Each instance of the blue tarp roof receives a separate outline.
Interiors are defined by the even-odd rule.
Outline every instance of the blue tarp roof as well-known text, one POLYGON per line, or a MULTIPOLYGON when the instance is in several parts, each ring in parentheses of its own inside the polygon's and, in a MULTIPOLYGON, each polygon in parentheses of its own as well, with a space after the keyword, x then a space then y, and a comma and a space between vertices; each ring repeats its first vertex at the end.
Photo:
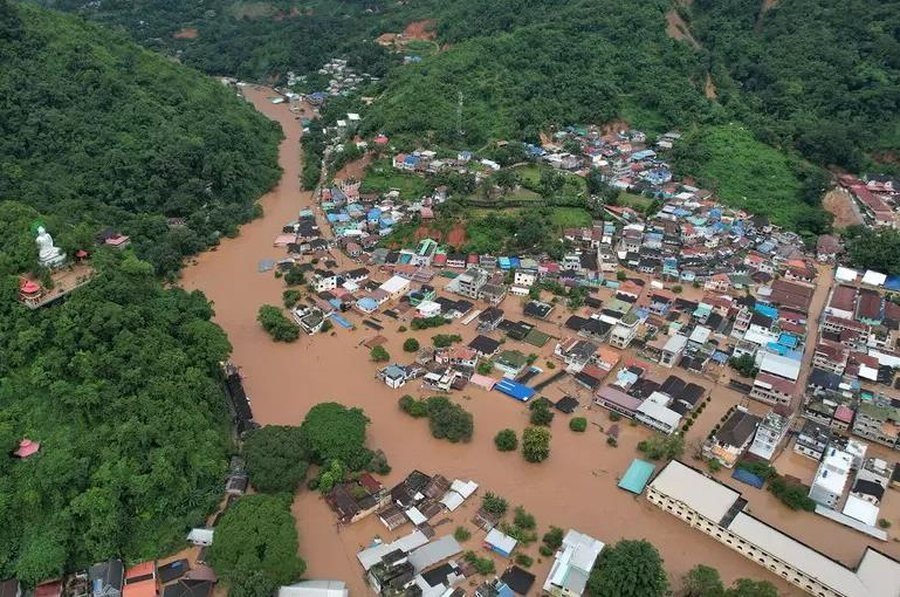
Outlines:
POLYGON ((721 351, 716 350, 713 354, 711 358, 718 363, 722 363, 723 364, 727 362, 729 358, 729 355, 721 351))
POLYGON ((329 315, 333 321, 342 327, 346 329, 352 328, 352 323, 347 320, 347 319, 336 313, 329 315))
POLYGON ((520 259, 517 257, 511 257, 510 256, 509 261, 511 267, 516 269, 520 267, 521 263, 520 264, 520 259))
POLYGON ((759 313, 770 318, 775 319, 778 317, 778 310, 774 307, 760 303, 756 303, 754 306, 754 310, 759 313))
POLYGON ((751 473, 745 469, 741 468, 736 468, 732 474, 732 478, 757 488, 758 489, 762 488, 764 484, 764 480, 758 476, 751 473))
POLYGON ((372 310, 377 308, 378 304, 373 298, 369 297, 363 297, 358 300, 357 304, 361 308, 365 310, 372 310))
POLYGON ((900 290, 900 276, 888 276, 884 284, 884 287, 889 290, 893 290, 895 291, 900 290))
POLYGON ((794 348, 799 344, 799 339, 795 335, 785 332, 781 333, 778 339, 778 343, 785 346, 789 348, 794 348))
POLYGON ((513 398, 520 401, 525 402, 535 395, 535 390, 529 387, 509 379, 504 378, 494 385, 493 389, 513 398))
POLYGON ((618 487, 635 494, 640 494, 644 489, 655 469, 655 465, 649 462, 639 459, 634 459, 618 484, 618 487))
POLYGON ((787 347, 777 343, 769 342, 767 345, 767 350, 770 352, 784 356, 788 351, 787 347))

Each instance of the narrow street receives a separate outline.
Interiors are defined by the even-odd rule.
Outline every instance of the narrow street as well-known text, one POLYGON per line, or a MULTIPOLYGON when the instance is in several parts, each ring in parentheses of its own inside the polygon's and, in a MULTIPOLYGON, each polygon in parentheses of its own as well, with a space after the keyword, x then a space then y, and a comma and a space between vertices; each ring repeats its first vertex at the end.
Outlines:
POLYGON ((804 392, 807 379, 812 367, 813 356, 818 337, 818 330, 822 320, 824 309, 826 305, 834 278, 834 268, 830 265, 817 265, 818 275, 815 290, 808 313, 806 342, 797 385, 798 391, 792 401, 791 408, 796 413, 802 405, 804 392))

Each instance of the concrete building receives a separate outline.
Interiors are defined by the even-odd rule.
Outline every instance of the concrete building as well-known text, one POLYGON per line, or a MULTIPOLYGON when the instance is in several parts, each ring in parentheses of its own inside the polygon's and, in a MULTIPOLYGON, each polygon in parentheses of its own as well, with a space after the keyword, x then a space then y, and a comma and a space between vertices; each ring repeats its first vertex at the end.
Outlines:
POLYGON ((789 431, 791 418, 790 411, 782 409, 773 409, 768 412, 759 423, 752 443, 749 449, 749 453, 770 462, 778 454, 789 431))
POLYGON ((650 396, 641 403, 636 410, 634 417, 639 421, 644 424, 663 433, 670 434, 674 432, 681 423, 682 417, 679 413, 667 407, 671 401, 670 397, 660 392, 653 392, 650 396))
POLYGON ((513 282, 515 286, 529 288, 534 284, 537 279, 537 271, 518 269, 515 272, 513 282))
POLYGON ((851 467, 853 459, 850 454, 831 446, 827 448, 824 456, 819 466, 810 488, 809 497, 818 503, 829 508, 835 508, 839 501, 850 477, 851 467))
POLYGON ((403 296, 408 290, 410 286, 410 281, 400 276, 393 276, 378 287, 381 290, 388 295, 388 300, 396 300, 403 296))
POLYGON ((755 379, 749 396, 754 399, 767 404, 776 405, 790 406, 792 401, 792 397, 797 394, 796 383, 780 377, 763 372, 760 372, 755 379))
POLYGON ((675 335, 670 337, 662 349, 660 357, 659 364, 665 367, 671 368, 677 365, 688 343, 688 338, 681 335, 675 335))
POLYGON ((854 568, 849 568, 743 510, 748 503, 741 493, 676 460, 669 463, 649 485, 646 494, 648 502, 679 518, 695 529, 704 533, 810 594, 820 597, 896 597, 900 592, 900 563, 870 547, 866 548, 858 565, 854 568))
POLYGON ((591 571, 604 546, 604 543, 588 535, 569 529, 564 538, 560 550, 556 553, 554 562, 543 586, 544 592, 555 597, 577 597, 584 593, 587 581, 591 571))
POLYGON ((626 349, 637 334, 639 319, 634 313, 628 311, 613 328, 610 334, 609 344, 616 348, 622 349, 626 349))
POLYGON ((804 423, 795 441, 794 447, 794 451, 804 455, 817 461, 820 461, 833 437, 831 429, 827 426, 807 419, 804 423))
POLYGON ((703 456, 708 459, 716 459, 724 466, 732 469, 753 440, 760 418, 739 406, 722 425, 718 432, 709 440, 705 443, 702 449, 703 456))
POLYGON ((853 424, 853 433, 896 449, 900 448, 898 441, 900 437, 900 400, 876 396, 872 402, 859 404, 853 424))
POLYGON ((461 274, 448 285, 447 289, 469 298, 477 300, 480 297, 482 289, 487 282, 489 278, 488 272, 480 268, 474 267, 461 274))

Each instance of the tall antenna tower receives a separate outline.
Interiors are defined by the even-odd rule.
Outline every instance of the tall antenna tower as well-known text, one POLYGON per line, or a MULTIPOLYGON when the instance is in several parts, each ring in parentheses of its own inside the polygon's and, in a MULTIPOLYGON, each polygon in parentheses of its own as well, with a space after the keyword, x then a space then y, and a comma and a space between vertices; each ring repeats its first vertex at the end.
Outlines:
POLYGON ((462 112, 463 110, 464 96, 461 90, 458 93, 457 116, 457 130, 460 137, 464 137, 464 132, 462 128, 462 112))

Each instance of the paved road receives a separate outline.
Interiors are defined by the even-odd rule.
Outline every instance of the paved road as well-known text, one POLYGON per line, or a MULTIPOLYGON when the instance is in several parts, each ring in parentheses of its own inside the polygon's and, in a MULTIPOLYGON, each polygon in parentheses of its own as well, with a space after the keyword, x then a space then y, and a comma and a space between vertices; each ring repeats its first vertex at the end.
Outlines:
POLYGON ((834 277, 834 268, 829 265, 817 265, 818 273, 815 290, 808 315, 806 342, 802 361, 800 374, 798 378, 798 393, 793 398, 791 407, 795 413, 802 404, 807 378, 812 367, 813 356, 817 342, 819 326, 823 317, 823 311, 829 296, 834 277))

